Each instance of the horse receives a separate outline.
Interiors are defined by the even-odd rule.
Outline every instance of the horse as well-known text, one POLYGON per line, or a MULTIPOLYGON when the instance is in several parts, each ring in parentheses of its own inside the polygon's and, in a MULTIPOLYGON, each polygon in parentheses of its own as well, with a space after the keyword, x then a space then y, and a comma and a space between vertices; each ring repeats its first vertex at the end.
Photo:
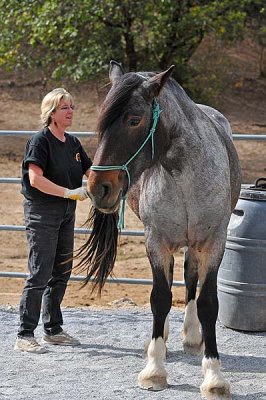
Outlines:
POLYGON ((171 289, 173 280, 174 252, 181 248, 185 248, 184 267, 184 278, 186 290, 186 301, 182 337, 184 351, 193 354, 203 354, 202 367, 204 378, 200 388, 203 398, 230 399, 230 386, 221 373, 221 365, 217 348, 215 327, 218 313, 217 284, 217 274, 224 252, 229 220, 238 199, 241 183, 241 175, 238 157, 233 143, 231 129, 228 121, 220 112, 208 106, 194 103, 179 84, 171 77, 174 66, 162 72, 125 72, 119 62, 111 61, 109 73, 111 87, 101 107, 98 122, 99 143, 96 151, 87 186, 92 203, 90 222, 93 227, 91 235, 79 251, 80 265, 87 273, 86 282, 92 278, 94 286, 101 290, 108 275, 112 273, 115 261, 118 230, 117 225, 121 200, 127 199, 130 207, 142 222, 144 226, 146 252, 152 269, 153 283, 150 298, 153 321, 152 336, 147 348, 147 364, 137 377, 140 388, 158 391, 167 388, 167 374, 164 364, 169 328, 168 316, 172 303, 171 289))

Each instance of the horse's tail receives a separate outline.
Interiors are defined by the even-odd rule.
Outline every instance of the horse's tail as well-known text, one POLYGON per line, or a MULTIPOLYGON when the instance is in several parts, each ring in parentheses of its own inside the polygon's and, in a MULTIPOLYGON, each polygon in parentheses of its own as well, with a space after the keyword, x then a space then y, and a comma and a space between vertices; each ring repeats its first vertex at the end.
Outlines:
POLYGON ((92 232, 87 240, 76 252, 74 259, 82 258, 74 268, 81 272, 86 271, 87 275, 84 281, 83 288, 92 278, 92 291, 97 288, 100 294, 108 276, 112 273, 117 253, 117 248, 118 230, 117 225, 118 217, 118 213, 110 214, 105 214, 93 207, 92 207, 88 218, 85 224, 92 228, 92 232))

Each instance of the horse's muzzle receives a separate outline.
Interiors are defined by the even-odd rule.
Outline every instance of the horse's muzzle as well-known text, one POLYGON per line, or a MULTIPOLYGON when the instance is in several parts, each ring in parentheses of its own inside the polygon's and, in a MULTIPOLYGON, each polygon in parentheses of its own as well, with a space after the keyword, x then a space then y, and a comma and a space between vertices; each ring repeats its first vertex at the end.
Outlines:
POLYGON ((112 213, 116 212, 119 208, 123 189, 123 177, 121 180, 121 175, 119 169, 118 171, 91 171, 89 176, 88 183, 88 187, 89 195, 91 199, 93 206, 103 213, 112 213))

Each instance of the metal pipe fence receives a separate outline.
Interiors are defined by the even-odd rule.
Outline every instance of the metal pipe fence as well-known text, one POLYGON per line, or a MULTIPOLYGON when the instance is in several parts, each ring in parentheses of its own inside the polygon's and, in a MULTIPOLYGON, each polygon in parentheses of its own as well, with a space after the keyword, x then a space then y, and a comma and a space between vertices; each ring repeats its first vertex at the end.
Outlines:
MULTIPOLYGON (((146 279, 118 278, 108 278, 106 282, 111 283, 152 285, 152 280, 146 279)), ((266 141, 266 134, 246 134, 234 133, 233 136, 234 140, 247 140, 266 141)), ((34 134, 38 131, 22 131, 4 130, 0 130, 0 136, 29 136, 34 134)), ((27 278, 28 274, 25 273, 0 271, 0 277, 17 278, 27 278)), ((7 225, 0 225, 0 231, 25 231, 25 226, 7 225)), ((144 236, 144 230, 121 230, 120 234, 123 236, 144 236)), ((18 178, 10 178, 0 177, 0 183, 16 184, 20 184, 22 179, 18 178)), ((69 132, 78 137, 94 137, 96 136, 95 132, 90 131, 88 132, 69 132)), ((87 234, 92 231, 89 229, 79 228, 75 228, 75 234, 87 234)), ((70 280, 75 281, 82 281, 86 278, 83 276, 79 276, 71 275, 70 280)), ((184 286, 184 281, 173 281, 173 286, 184 286)), ((82 182, 85 184, 86 180, 82 182)))
MULTIPOLYGON (((22 131, 4 130, 0 130, 0 136, 30 136, 38 132, 39 131, 22 131)), ((95 137, 96 135, 96 133, 92 131, 87 131, 89 132, 68 132, 78 137, 95 137)))
MULTIPOLYGON (((107 278, 106 281, 108 283, 132 284, 151 285, 153 284, 153 281, 149 279, 125 278, 107 278)), ((9 272, 0 272, 0 277, 17 278, 21 278, 26 279, 28 275, 27 273, 9 272)), ((71 275, 70 280, 75 281, 81 282, 84 281, 85 276, 71 275)), ((173 281, 173 286, 177 287, 181 287, 185 285, 183 281, 173 281)))
MULTIPOLYGON (((243 134, 235 132, 233 135, 234 140, 253 140, 266 141, 266 134, 243 134)), ((29 136, 34 134, 38 132, 36 131, 22 131, 4 130, 0 130, 0 136, 29 136)), ((96 133, 92 131, 87 131, 89 132, 68 132, 78 137, 95 137, 96 133)))

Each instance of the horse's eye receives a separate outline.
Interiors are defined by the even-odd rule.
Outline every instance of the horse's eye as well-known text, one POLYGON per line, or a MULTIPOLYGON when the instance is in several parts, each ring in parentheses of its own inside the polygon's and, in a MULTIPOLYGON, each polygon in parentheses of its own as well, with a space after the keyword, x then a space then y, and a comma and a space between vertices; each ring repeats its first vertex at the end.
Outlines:
POLYGON ((128 125, 131 126, 138 126, 141 120, 141 118, 139 117, 133 117, 128 120, 128 125))

